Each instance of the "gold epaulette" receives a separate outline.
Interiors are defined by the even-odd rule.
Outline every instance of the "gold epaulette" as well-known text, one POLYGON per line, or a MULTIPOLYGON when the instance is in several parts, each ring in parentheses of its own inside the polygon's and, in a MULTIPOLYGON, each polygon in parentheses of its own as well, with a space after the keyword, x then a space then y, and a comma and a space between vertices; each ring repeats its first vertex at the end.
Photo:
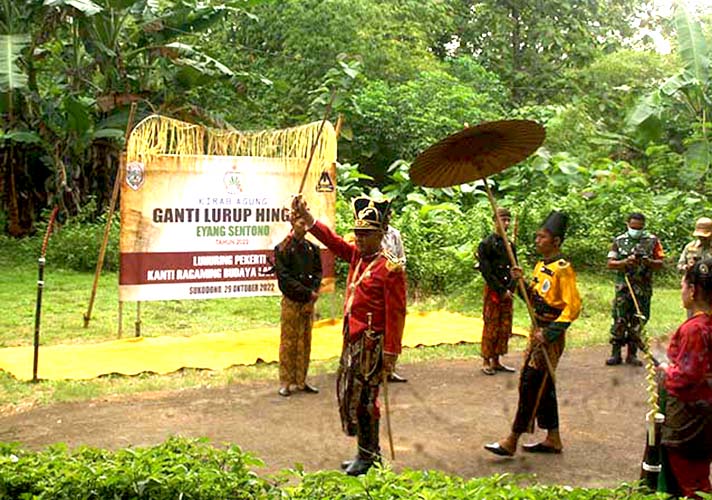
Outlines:
POLYGON ((405 267, 405 263, 404 259, 401 259, 397 257, 390 252, 384 250, 383 254, 386 259, 386 269, 390 272, 402 272, 405 267))

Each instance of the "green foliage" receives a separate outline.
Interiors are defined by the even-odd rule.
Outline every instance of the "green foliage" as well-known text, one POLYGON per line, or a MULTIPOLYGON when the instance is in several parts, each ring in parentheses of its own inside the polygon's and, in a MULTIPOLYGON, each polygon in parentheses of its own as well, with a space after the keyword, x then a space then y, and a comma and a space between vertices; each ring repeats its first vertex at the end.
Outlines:
POLYGON ((619 130, 627 112, 640 96, 652 90, 663 82, 665 78, 676 70, 674 58, 649 51, 622 49, 600 56, 584 67, 570 69, 565 74, 567 85, 572 91, 553 98, 556 102, 570 103, 573 91, 575 106, 584 106, 587 114, 595 117, 609 131, 619 130))
POLYGON ((422 290, 437 291, 454 291, 468 283, 479 274, 475 269, 474 252, 478 243, 489 231, 488 224, 491 219, 487 206, 482 205, 463 213, 457 206, 444 204, 432 204, 424 203, 415 196, 411 196, 412 201, 402 208, 391 223, 401 231, 406 251, 408 278, 412 285, 422 290))
POLYGON ((244 93, 248 105, 243 109, 229 114, 236 119, 253 127, 293 125, 316 118, 310 114, 308 93, 342 54, 361 61, 366 80, 405 81, 438 63, 429 49, 439 35, 442 27, 450 23, 445 6, 440 2, 409 0, 394 2, 375 2, 371 0, 310 0, 297 2, 268 1, 253 8, 256 19, 242 18, 234 23, 229 44, 226 48, 225 60, 244 65, 249 64, 253 71, 259 71, 275 83, 269 90, 255 85, 246 87, 244 93))
MULTIPOLYGON (((69 218, 61 224, 56 224, 48 242, 46 253, 47 261, 59 268, 90 272, 95 270, 106 227, 106 212, 96 217, 97 207, 95 198, 90 198, 89 202, 81 208, 76 215, 69 218)), ((109 238, 106 249, 103 269, 110 271, 118 271, 118 265, 119 236, 120 222, 117 213, 113 218, 109 233, 109 238)), ((24 255, 32 259, 39 257, 42 240, 41 237, 46 233, 46 221, 38 224, 38 238, 24 238, 24 255)))
POLYGON ((17 60, 20 58, 21 52, 29 43, 29 36, 26 34, 6 34, 0 36, 0 92, 6 92, 26 87, 28 80, 27 75, 20 71, 17 65, 17 60))
POLYGON ((623 485, 616 489, 596 489, 574 488, 570 486, 546 486, 532 483, 525 475, 520 477, 504 474, 467 480, 437 471, 423 471, 405 470, 398 475, 387 468, 372 468, 364 478, 349 478, 340 473, 327 471, 311 474, 297 474, 301 481, 296 487, 285 487, 289 498, 299 499, 326 498, 337 500, 353 499, 374 500, 419 498, 424 499, 530 499, 538 500, 552 499, 571 499, 579 500, 600 498, 615 499, 627 499, 664 498, 664 495, 650 495, 637 485, 623 485))
MULTIPOLYGON (((685 244, 691 240, 691 230, 700 214, 712 211, 712 203, 694 193, 670 189, 659 191, 652 189, 647 175, 627 162, 600 159, 585 167, 576 157, 564 152, 552 154, 542 149, 527 163, 499 175, 497 185, 499 203, 510 208, 517 215, 520 257, 532 264, 537 258, 533 246, 533 235, 551 209, 565 210, 570 215, 570 227, 563 249, 578 269, 603 269, 612 238, 623 232, 627 215, 635 210, 646 213, 648 229, 659 236, 668 254, 675 259, 685 244)), ((430 189, 413 186, 407 176, 407 164, 400 162, 391 171, 391 181, 382 191, 398 196, 394 203, 393 225, 401 231, 408 259, 408 276, 412 287, 433 292, 451 292, 469 283, 477 274, 473 267, 473 254, 478 242, 491 231, 491 209, 483 191, 470 185, 443 189, 430 189)), ((340 215, 345 222, 350 214, 346 210, 340 215)), ((352 184, 349 189, 355 193, 357 188, 352 184)))
POLYGON ((69 500, 115 498, 150 499, 154 500, 184 498, 213 500, 218 499, 245 499, 270 498, 272 487, 249 469, 263 463, 233 445, 219 450, 208 445, 207 440, 189 440, 171 437, 164 444, 149 448, 128 448, 114 452, 90 448, 81 448, 70 452, 64 445, 54 445, 45 451, 37 453, 24 452, 18 448, 6 445, 0 448, 0 498, 68 499, 69 500))
POLYGON ((299 470, 283 471, 281 479, 274 485, 249 470, 264 464, 235 445, 219 449, 211 447, 205 439, 193 440, 170 438, 164 444, 147 448, 127 448, 113 452, 85 447, 70 452, 65 445, 55 445, 42 452, 27 452, 12 444, 0 444, 0 498, 65 499, 79 500, 86 499, 123 498, 160 500, 182 498, 214 500, 225 499, 279 499, 382 500, 418 498, 423 499, 563 499, 580 500, 601 498, 639 500, 666 496, 647 494, 641 486, 624 484, 615 489, 594 489, 539 485, 527 476, 497 475, 481 478, 465 479, 437 471, 405 470, 398 475, 386 467, 374 467, 363 477, 354 478, 335 471, 308 473, 299 470))
POLYGON ((625 37, 631 35, 632 21, 643 2, 626 0, 584 1, 559 0, 543 2, 511 2, 505 1, 465 2, 449 1, 456 13, 453 37, 458 43, 457 54, 470 54, 500 77, 518 105, 529 101, 541 102, 553 98, 566 87, 566 81, 560 77, 565 69, 584 66, 606 50, 620 46, 625 37))
POLYGON ((341 147, 341 154, 344 159, 362 166, 363 171, 373 176, 379 181, 383 181, 386 167, 399 158, 413 158, 429 145, 462 128, 465 123, 476 123, 497 118, 503 115, 504 94, 496 76, 471 64, 460 63, 461 74, 468 74, 468 81, 462 82, 443 69, 425 70, 414 79, 396 84, 381 80, 371 80, 354 95, 354 108, 344 111, 354 133, 353 141, 341 147))
POLYGON ((16 237, 32 233, 34 219, 43 208, 59 205, 70 214, 92 193, 109 193, 128 119, 128 105, 135 102, 139 107, 133 125, 147 114, 156 112, 179 117, 203 118, 200 109, 189 101, 191 94, 187 92, 219 80, 232 84, 254 77, 252 72, 230 69, 208 53, 199 36, 228 16, 243 12, 231 2, 148 2, 141 0, 80 0, 26 1, 0 0, 0 115, 3 125, 0 135, 0 153, 7 159, 0 166, 0 176, 7 181, 2 183, 2 204, 8 212, 7 232, 16 237))
POLYGON ((676 74, 670 77, 653 91, 643 96, 628 115, 627 124, 645 146, 662 141, 675 150, 684 153, 685 180, 677 184, 681 187, 694 187, 699 193, 707 194, 712 187, 709 177, 712 160, 712 145, 708 137, 710 130, 708 118, 712 112, 712 106, 708 96, 711 82, 709 69, 711 56, 701 23, 682 2, 675 9, 675 24, 678 41, 678 54, 682 63, 682 69, 676 74))

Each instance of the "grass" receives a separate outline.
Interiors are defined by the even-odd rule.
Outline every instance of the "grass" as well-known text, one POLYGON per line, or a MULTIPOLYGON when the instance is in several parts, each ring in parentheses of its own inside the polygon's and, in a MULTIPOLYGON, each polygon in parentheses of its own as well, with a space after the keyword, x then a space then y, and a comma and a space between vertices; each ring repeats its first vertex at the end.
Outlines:
MULTIPOLYGON (((236 366, 219 372, 187 369, 169 375, 110 376, 84 381, 42 381, 36 384, 18 381, 0 369, 0 413, 14 408, 65 401, 79 401, 106 396, 203 387, 217 387, 253 380, 278 378, 277 364, 260 364, 253 366, 236 366)), ((83 315, 87 310, 94 274, 54 269, 49 262, 46 271, 42 306, 41 345, 106 341, 117 338, 118 314, 118 281, 116 272, 101 275, 91 320, 87 328, 83 328, 83 315)), ((255 297, 242 299, 148 302, 141 303, 141 334, 148 337, 165 335, 188 336, 200 333, 225 332, 239 334, 240 330, 279 324, 279 297, 255 297)), ((34 329, 37 273, 36 264, 23 262, 3 250, 0 259, 0 299, 3 313, 0 317, 0 347, 32 345, 34 329)), ((613 276, 609 273, 579 273, 579 287, 584 305, 583 313, 566 335, 569 348, 607 343, 610 325, 610 304, 613 293, 613 276)), ((482 280, 478 279, 454 293, 437 295, 413 293, 409 301, 409 309, 427 311, 443 309, 474 316, 482 315, 482 280)), ((674 277, 666 277, 656 285, 648 331, 657 338, 673 331, 686 317, 680 307, 679 290, 674 277)), ((404 350, 399 363, 408 364, 433 359, 452 359, 475 358, 479 356, 479 345, 463 344, 404 350)), ((320 312, 326 317, 340 314, 343 295, 338 293, 320 300, 320 312)), ((134 336, 135 303, 126 303, 123 310, 123 336, 134 336)), ((312 362, 309 373, 315 374, 335 371, 337 359, 312 362)), ((515 325, 525 329, 530 323, 525 308, 519 301, 515 307, 515 325)), ((510 344, 512 350, 524 349, 525 339, 515 339, 510 344)))

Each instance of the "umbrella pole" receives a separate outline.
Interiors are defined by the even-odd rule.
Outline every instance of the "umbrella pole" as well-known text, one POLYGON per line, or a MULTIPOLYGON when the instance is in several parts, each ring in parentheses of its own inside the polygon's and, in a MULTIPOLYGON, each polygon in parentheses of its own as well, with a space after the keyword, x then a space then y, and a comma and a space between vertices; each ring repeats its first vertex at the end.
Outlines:
MULTIPOLYGON (((486 176, 483 180, 485 185, 487 195, 494 214, 495 223, 497 232, 504 241, 505 248, 511 264, 514 267, 519 267, 515 257, 510 243, 505 230, 497 214, 497 205, 486 176)), ((537 324, 535 314, 527 293, 523 277, 519 277, 517 281, 521 294, 525 301, 529 315, 531 320, 532 326, 536 327, 537 324)))
MULTIPOLYGON (((483 179, 487 195, 494 214, 495 223, 498 234, 502 237, 508 257, 512 266, 518 268, 518 264, 512 250, 511 245, 507 237, 506 232, 497 214, 497 205, 486 176, 483 179)), ((523 276, 518 277, 518 284, 521 295, 525 301, 533 329, 537 328, 537 323, 534 310, 527 292, 523 276)), ((553 383, 555 380, 554 371, 547 352, 543 345, 540 348, 546 363, 548 373, 553 383)))

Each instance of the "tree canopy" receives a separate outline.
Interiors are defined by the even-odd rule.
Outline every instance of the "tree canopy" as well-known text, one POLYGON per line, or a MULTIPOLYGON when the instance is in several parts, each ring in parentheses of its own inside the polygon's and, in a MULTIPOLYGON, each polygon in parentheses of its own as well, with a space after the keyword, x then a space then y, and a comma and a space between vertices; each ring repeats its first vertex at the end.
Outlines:
POLYGON ((97 217, 105 206, 123 144, 131 104, 137 107, 136 121, 153 112, 213 126, 258 129, 290 126, 321 118, 329 91, 336 89, 335 113, 344 116, 339 155, 346 187, 394 192, 413 203, 460 203, 464 209, 480 202, 477 189, 465 186, 444 190, 423 190, 409 184, 407 164, 427 146, 466 125, 488 120, 517 117, 539 120, 547 127, 547 141, 539 152, 522 165, 500 175, 495 186, 501 194, 520 201, 543 189, 561 196, 608 196, 602 186, 636 178, 662 196, 676 190, 704 198, 709 193, 709 23, 681 6, 669 20, 656 17, 644 0, 485 0, 399 0, 385 3, 372 0, 229 0, 158 0, 0 0, 0 155, 1 221, 7 233, 18 236, 30 233, 46 208, 59 204, 67 216, 95 198, 97 217), (641 25, 671 37, 674 54, 663 56, 642 45, 636 29, 641 25))

